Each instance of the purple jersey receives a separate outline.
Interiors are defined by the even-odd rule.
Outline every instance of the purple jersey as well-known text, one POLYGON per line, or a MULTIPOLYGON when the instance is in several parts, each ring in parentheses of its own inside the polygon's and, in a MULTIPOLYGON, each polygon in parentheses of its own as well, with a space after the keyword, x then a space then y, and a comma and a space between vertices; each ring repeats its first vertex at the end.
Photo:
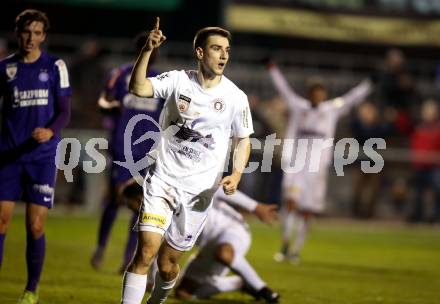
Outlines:
POLYGON ((55 134, 49 141, 43 144, 39 144, 31 138, 33 130, 38 127, 47 128, 54 120, 57 113, 56 103, 59 98, 71 95, 67 68, 63 60, 49 55, 43 51, 39 59, 32 63, 21 62, 18 55, 14 54, 0 61, 0 94, 3 98, 2 120, 0 138, 0 151, 1 155, 13 154, 14 160, 25 161, 32 161, 55 156, 57 145, 60 139, 59 134, 55 134))
MULTIPOLYGON (((134 64, 129 64, 113 70, 110 78, 107 82, 105 90, 106 95, 109 95, 120 102, 121 105, 119 113, 113 117, 114 126, 112 131, 110 149, 114 160, 125 161, 124 150, 124 133, 129 120, 134 116, 138 114, 145 114, 150 116, 153 120, 157 122, 164 104, 164 100, 156 98, 141 98, 129 93, 128 88, 129 81, 134 64)), ((131 135, 131 148, 134 161, 143 158, 151 148, 153 143, 152 141, 145 141, 133 146, 133 142, 149 131, 159 131, 157 127, 151 122, 144 119, 136 124, 131 135)), ((148 70, 148 77, 153 77, 160 74, 153 70, 148 70)))

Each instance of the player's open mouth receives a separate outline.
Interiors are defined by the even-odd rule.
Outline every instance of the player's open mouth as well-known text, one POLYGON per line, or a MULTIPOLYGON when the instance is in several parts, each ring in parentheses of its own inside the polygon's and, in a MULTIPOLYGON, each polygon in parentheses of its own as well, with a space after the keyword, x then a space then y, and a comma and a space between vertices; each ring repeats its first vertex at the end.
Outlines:
POLYGON ((219 68, 223 69, 225 65, 225 63, 219 63, 218 66, 219 68))

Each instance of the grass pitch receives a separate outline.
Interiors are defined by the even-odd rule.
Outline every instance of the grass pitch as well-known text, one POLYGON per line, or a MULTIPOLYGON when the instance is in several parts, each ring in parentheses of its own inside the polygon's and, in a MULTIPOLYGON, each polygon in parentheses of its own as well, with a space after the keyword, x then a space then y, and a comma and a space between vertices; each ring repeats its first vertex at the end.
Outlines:
MULTIPOLYGON (((318 220, 312 228, 312 232, 304 250, 300 265, 280 264, 273 262, 272 255, 279 247, 279 233, 277 227, 270 228, 258 223, 252 223, 253 237, 253 244, 248 258, 270 287, 280 292, 282 296, 282 303, 291 304, 344 304, 389 303, 428 304, 440 303, 440 227, 360 222, 318 220)), ((97 272, 90 268, 89 259, 95 244, 98 221, 96 217, 56 215, 52 213, 48 220, 46 232, 47 244, 46 260, 40 287, 41 304, 88 303, 119 303, 121 278, 117 273, 121 260, 126 237, 128 219, 127 214, 122 214, 115 225, 106 253, 103 271, 97 272)), ((16 303, 24 287, 26 278, 24 216, 20 214, 16 214, 6 240, 3 267, 0 272, 0 304, 16 303)), ((218 296, 208 301, 188 302, 184 303, 218 303, 224 304, 255 303, 251 297, 237 292, 218 296)), ((170 297, 168 303, 183 303, 170 297)))

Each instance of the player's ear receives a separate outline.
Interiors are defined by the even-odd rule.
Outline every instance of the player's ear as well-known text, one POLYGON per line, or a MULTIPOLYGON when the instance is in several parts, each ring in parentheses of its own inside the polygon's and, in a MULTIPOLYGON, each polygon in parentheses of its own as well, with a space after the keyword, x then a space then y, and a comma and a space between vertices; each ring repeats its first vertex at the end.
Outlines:
POLYGON ((203 49, 201 47, 197 47, 195 51, 197 59, 200 60, 203 58, 203 49))

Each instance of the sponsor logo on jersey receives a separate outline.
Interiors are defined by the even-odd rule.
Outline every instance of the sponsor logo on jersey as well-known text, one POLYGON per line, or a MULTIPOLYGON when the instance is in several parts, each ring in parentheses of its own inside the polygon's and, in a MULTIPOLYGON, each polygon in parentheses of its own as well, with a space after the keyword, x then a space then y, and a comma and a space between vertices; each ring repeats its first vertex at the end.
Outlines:
POLYGON ((179 129, 175 135, 179 142, 184 141, 193 142, 197 142, 205 147, 205 148, 213 150, 214 148, 215 141, 211 134, 204 136, 199 132, 193 129, 198 122, 202 122, 204 119, 197 119, 192 122, 191 127, 186 126, 186 122, 182 124, 177 122, 171 122, 171 125, 175 125, 179 127, 179 129))
POLYGON ((182 94, 180 94, 179 97, 179 99, 183 100, 189 103, 191 102, 191 98, 188 97, 182 94))
POLYGON ((212 106, 213 110, 220 113, 224 111, 225 109, 225 102, 221 99, 214 99, 216 100, 212 101, 212 106))
POLYGON ((39 76, 38 77, 41 82, 47 82, 49 79, 49 73, 48 75, 47 71, 43 70, 39 73, 39 76))
POLYGON ((43 106, 48 104, 49 91, 48 89, 44 89, 28 90, 21 91, 16 87, 14 87, 14 102, 13 107, 15 108, 19 107, 38 106, 43 106))
POLYGON ((158 227, 162 228, 164 227, 166 223, 166 219, 165 216, 156 214, 148 213, 143 213, 141 220, 141 223, 146 224, 154 225, 158 227))
POLYGON ((50 197, 43 197, 43 201, 46 202, 51 202, 52 198, 50 197))
POLYGON ((9 79, 7 80, 11 80, 15 78, 17 71, 17 64, 15 63, 9 63, 11 64, 7 64, 6 69, 6 73, 9 79))
POLYGON ((189 107, 191 100, 192 99, 182 94, 180 94, 178 100, 177 105, 179 112, 181 112, 182 113, 187 111, 189 107))
POLYGON ((187 235, 185 239, 185 241, 189 241, 194 237, 191 235, 187 235))

